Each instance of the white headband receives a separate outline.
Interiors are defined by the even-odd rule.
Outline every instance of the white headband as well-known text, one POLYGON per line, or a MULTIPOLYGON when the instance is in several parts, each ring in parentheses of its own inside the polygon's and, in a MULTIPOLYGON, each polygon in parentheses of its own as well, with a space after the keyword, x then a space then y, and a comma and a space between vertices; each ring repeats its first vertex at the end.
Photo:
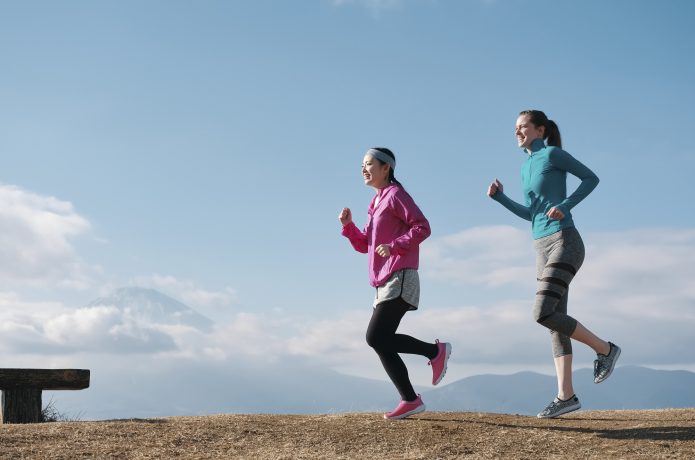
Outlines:
POLYGON ((390 165, 392 169, 395 169, 396 163, 395 159, 383 152, 379 150, 375 149, 369 149, 366 154, 378 159, 381 161, 390 165))

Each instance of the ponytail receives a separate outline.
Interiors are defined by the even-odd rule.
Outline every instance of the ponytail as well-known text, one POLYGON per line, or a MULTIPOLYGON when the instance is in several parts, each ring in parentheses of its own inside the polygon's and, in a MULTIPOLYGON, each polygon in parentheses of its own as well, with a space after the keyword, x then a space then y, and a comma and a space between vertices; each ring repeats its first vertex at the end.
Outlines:
POLYGON ((526 110, 519 113, 519 115, 525 115, 529 116, 530 121, 534 126, 538 127, 542 126, 545 127, 545 135, 543 139, 547 141, 547 145, 562 148, 562 144, 561 137, 558 125, 552 120, 548 119, 544 112, 537 110, 526 110))
POLYGON ((546 128, 545 132, 547 141, 547 145, 552 146, 557 146, 558 148, 562 148, 562 144, 560 132, 558 127, 556 123, 552 120, 548 119, 546 124, 546 128))
POLYGON ((389 172, 389 181, 392 183, 394 183, 402 187, 402 185, 395 177, 393 168, 391 168, 389 172))

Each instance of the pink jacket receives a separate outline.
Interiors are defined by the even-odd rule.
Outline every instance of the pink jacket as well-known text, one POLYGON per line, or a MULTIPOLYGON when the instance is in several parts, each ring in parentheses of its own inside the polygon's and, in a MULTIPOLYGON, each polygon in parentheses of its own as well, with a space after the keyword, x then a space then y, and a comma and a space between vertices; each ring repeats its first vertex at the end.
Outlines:
POLYGON ((412 198, 402 187, 395 184, 391 184, 382 189, 380 201, 375 208, 376 195, 368 207, 368 220, 364 231, 360 231, 354 223, 346 224, 342 230, 342 235, 347 237, 357 252, 367 253, 369 257, 369 270, 370 284, 375 287, 383 285, 393 273, 405 268, 418 269, 419 263, 419 246, 431 233, 429 223, 412 198), (379 256, 374 250, 381 244, 389 244, 391 248, 391 255, 387 258, 379 256))

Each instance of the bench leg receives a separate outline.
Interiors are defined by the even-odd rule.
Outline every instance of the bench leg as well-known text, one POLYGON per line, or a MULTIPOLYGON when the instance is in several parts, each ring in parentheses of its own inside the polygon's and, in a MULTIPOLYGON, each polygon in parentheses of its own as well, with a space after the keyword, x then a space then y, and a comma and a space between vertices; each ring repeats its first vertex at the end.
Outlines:
POLYGON ((42 399, 41 395, 42 389, 24 388, 17 388, 15 389, 6 389, 2 391, 2 404, 1 423, 36 423, 41 422, 42 399))

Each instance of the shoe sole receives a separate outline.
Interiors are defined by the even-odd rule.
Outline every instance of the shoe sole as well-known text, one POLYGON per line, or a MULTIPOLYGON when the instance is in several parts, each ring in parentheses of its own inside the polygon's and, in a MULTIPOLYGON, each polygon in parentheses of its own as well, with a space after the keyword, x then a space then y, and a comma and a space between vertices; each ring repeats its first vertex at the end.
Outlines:
POLYGON ((602 382, 606 380, 612 373, 614 369, 618 359, 621 353, 621 348, 616 345, 614 345, 616 349, 616 355, 614 359, 612 360, 612 364, 607 373, 602 379, 598 380, 596 379, 594 380, 595 384, 601 383, 602 382))
POLYGON ((577 403, 577 405, 567 407, 562 409, 556 413, 552 415, 546 415, 546 416, 539 414, 538 413, 537 418, 555 418, 562 415, 575 411, 581 408, 581 403, 577 403))
POLYGON ((426 407, 424 403, 423 404, 412 410, 403 414, 401 414, 397 416, 389 416, 386 414, 384 414, 384 419, 391 420, 399 420, 422 412, 426 410, 426 407))
POLYGON ((431 383, 435 386, 441 382, 445 375, 447 370, 448 361, 452 350, 451 344, 449 343, 445 343, 445 348, 446 352, 444 364, 442 372, 437 380, 431 383))

